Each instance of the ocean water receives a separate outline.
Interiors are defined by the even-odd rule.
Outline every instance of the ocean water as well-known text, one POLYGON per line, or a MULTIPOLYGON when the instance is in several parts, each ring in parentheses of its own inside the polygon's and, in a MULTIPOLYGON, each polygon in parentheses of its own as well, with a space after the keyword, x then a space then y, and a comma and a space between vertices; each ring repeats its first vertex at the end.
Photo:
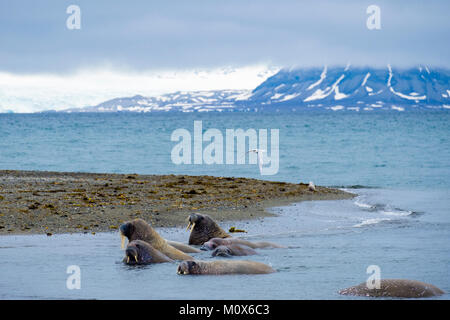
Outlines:
MULTIPOLYGON (((370 264, 379 266, 382 278, 408 278, 432 283, 447 292, 436 299, 450 299, 450 285, 450 111, 390 112, 363 114, 352 112, 316 112, 278 113, 136 114, 0 114, 0 169, 161 174, 204 174, 222 176, 239 176, 291 182, 313 182, 317 185, 336 186, 357 194, 354 199, 333 201, 309 201, 271 209, 278 216, 250 221, 228 222, 222 227, 235 226, 249 231, 243 237, 252 240, 271 241, 286 245, 286 249, 260 249, 258 255, 244 258, 269 263, 278 272, 267 275, 197 276, 180 276, 176 274, 177 264, 164 264, 130 268, 120 263, 123 256, 118 233, 60 235, 6 236, 0 237, 0 299, 78 299, 355 299, 337 294, 340 289, 366 281, 369 276, 365 271, 370 264), (271 176, 260 176, 257 165, 174 165, 169 154, 176 143, 169 140, 173 130, 182 128, 192 132, 194 120, 202 120, 203 130, 215 128, 225 134, 225 129, 279 129, 279 173, 271 176), (66 286, 68 265, 79 265, 81 272, 81 290, 69 290, 66 286)), ((188 234, 181 227, 157 230, 168 239, 187 242, 188 234)), ((211 259, 207 251, 194 256, 200 259, 211 259)))

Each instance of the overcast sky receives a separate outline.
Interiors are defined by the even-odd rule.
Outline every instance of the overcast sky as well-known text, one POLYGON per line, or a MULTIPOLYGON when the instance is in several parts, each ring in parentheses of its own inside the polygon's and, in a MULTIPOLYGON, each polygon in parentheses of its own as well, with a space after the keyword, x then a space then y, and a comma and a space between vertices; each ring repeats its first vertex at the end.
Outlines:
POLYGON ((114 97, 138 94, 150 95, 181 90, 232 89, 252 89, 278 68, 343 65, 360 65, 405 67, 419 64, 449 68, 450 0, 416 1, 412 0, 366 1, 234 0, 220 1, 208 0, 122 1, 100 0, 34 0, 0 1, 0 111, 11 110, 23 112, 93 105, 114 97), (68 5, 77 4, 81 10, 81 30, 69 30, 66 26, 68 5), (381 30, 369 30, 366 26, 368 5, 377 4, 381 10, 381 30))
POLYGON ((449 66, 450 1, 402 1, 398 0, 382 1, 373 0, 337 1, 264 1, 226 0, 139 1, 83 0, 59 1, 49 0, 31 1, 16 0, 0 2, 0 71, 25 73, 36 72, 63 72, 102 66, 125 70, 177 69, 252 65, 261 63, 279 66, 300 66, 344 64, 350 61, 354 64, 400 65, 421 64, 449 66), (366 26, 366 8, 373 3, 381 8, 381 30, 368 30, 366 26), (81 30, 70 30, 66 29, 67 8, 71 3, 81 7, 81 30))

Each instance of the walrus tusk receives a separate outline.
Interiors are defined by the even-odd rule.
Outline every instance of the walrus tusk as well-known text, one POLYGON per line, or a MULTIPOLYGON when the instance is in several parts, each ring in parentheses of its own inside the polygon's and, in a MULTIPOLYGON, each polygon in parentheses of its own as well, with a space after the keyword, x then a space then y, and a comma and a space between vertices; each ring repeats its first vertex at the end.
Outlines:
POLYGON ((193 230, 195 226, 195 222, 191 224, 193 225, 192 226, 190 230, 192 233, 192 229, 193 230))
POLYGON ((127 265, 129 263, 130 259, 129 255, 128 257, 127 255, 127 265))
POLYGON ((134 257, 136 262, 138 262, 138 256, 136 254, 134 257))
POLYGON ((125 238, 126 238, 122 233, 120 234, 121 238, 121 249, 124 249, 125 247, 125 238))
POLYGON ((191 225, 191 222, 189 221, 185 231, 189 231, 188 230, 191 225))

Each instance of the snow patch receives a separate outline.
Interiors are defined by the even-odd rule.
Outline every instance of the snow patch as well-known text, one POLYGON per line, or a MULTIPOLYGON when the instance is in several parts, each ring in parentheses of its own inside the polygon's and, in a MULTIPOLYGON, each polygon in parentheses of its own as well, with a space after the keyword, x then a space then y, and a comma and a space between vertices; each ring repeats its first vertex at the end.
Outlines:
POLYGON ((319 80, 312 84, 306 89, 309 90, 310 90, 317 86, 325 79, 327 71, 327 66, 325 66, 322 72, 319 80))
POLYGON ((402 94, 404 93, 396 92, 394 89, 391 85, 391 81, 393 76, 392 68, 391 68, 390 64, 388 64, 389 76, 388 80, 387 85, 392 93, 402 98, 409 100, 414 100, 417 102, 418 102, 417 100, 424 100, 426 99, 426 95, 420 96, 413 96, 402 94))
POLYGON ((402 98, 409 100, 416 100, 414 101, 418 102, 418 100, 424 100, 426 99, 426 95, 420 96, 412 96, 403 94, 399 92, 397 92, 392 88, 394 87, 389 87, 390 91, 394 94, 402 98))
POLYGON ((338 79, 331 87, 332 88, 326 87, 328 88, 323 91, 321 89, 317 89, 311 96, 305 99, 304 98, 304 102, 316 100, 325 98, 326 97, 332 93, 335 89, 336 87, 345 76, 346 75, 341 75, 338 79))
POLYGON ((393 75, 391 66, 392 65, 388 64, 389 76, 387 84, 388 87, 392 86, 391 85, 391 80, 393 75))
POLYGON ((250 91, 246 92, 245 92, 241 94, 239 94, 235 96, 230 97, 228 98, 233 98, 237 101, 247 100, 248 99, 252 96, 252 92, 250 91))
POLYGON ((280 101, 285 101, 290 100, 302 94, 300 93, 295 93, 297 94, 291 94, 287 95, 282 99, 278 101, 282 102, 280 101))
POLYGON ((345 98, 349 96, 350 95, 347 95, 343 93, 339 92, 339 88, 337 85, 335 88, 335 95, 334 99, 336 100, 340 100, 345 98))
POLYGON ((392 106, 390 107, 394 110, 400 111, 404 111, 404 108, 402 107, 392 106))
POLYGON ((270 99, 274 100, 277 99, 278 99, 283 96, 283 94, 277 93, 273 95, 270 99))
MULTIPOLYGON (((366 83, 371 74, 372 73, 368 72, 365 77, 361 85, 361 86, 365 86, 366 83)), ((367 90, 367 87, 366 88, 367 90)))

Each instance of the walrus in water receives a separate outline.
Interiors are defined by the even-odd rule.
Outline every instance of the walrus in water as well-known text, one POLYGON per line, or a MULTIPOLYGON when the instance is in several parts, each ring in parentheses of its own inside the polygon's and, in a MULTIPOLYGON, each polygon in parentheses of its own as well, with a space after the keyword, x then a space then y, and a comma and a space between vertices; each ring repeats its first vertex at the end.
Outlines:
POLYGON ((136 265, 168 262, 172 262, 174 261, 154 248, 148 243, 144 241, 140 240, 134 240, 129 242, 125 251, 125 258, 122 260, 127 264, 132 265, 136 265))
POLYGON ((445 292, 433 285, 415 280, 399 279, 382 279, 380 282, 380 289, 368 289, 366 283, 362 283, 342 290, 338 292, 343 295, 363 296, 378 297, 393 297, 416 298, 430 297, 443 294, 445 292))
POLYGON ((232 260, 230 261, 222 260, 216 261, 184 261, 180 263, 177 269, 177 274, 184 275, 190 274, 195 275, 214 275, 237 274, 266 274, 276 272, 274 269, 264 263, 244 260, 232 260))
POLYGON ((228 257, 233 256, 239 256, 256 255, 257 253, 256 251, 249 247, 244 245, 234 244, 226 246, 223 246, 225 245, 218 246, 213 250, 212 255, 213 257, 216 256, 228 257))
POLYGON ((260 248, 285 248, 285 247, 274 243, 266 242, 252 242, 245 240, 237 238, 231 238, 225 239, 217 238, 213 238, 203 244, 203 246, 199 249, 206 250, 213 250, 217 248, 219 246, 230 246, 238 244, 239 245, 243 245, 249 247, 253 249, 260 248))
POLYGON ((120 231, 122 238, 122 248, 124 241, 124 237, 127 237, 130 242, 134 240, 140 240, 144 241, 148 243, 154 248, 164 254, 168 257, 175 260, 193 260, 193 258, 185 253, 176 248, 172 246, 163 238, 147 223, 141 219, 137 219, 125 223, 120 226, 120 231))
POLYGON ((209 216, 193 213, 188 217, 188 225, 186 229, 187 231, 190 227, 191 233, 190 231, 189 244, 192 245, 201 245, 209 240, 213 238, 225 238, 232 237, 223 230, 223 229, 218 226, 216 222, 212 220, 209 216))
POLYGON ((179 242, 174 241, 166 240, 168 244, 181 251, 185 253, 197 253, 201 252, 200 250, 189 245, 179 242))

